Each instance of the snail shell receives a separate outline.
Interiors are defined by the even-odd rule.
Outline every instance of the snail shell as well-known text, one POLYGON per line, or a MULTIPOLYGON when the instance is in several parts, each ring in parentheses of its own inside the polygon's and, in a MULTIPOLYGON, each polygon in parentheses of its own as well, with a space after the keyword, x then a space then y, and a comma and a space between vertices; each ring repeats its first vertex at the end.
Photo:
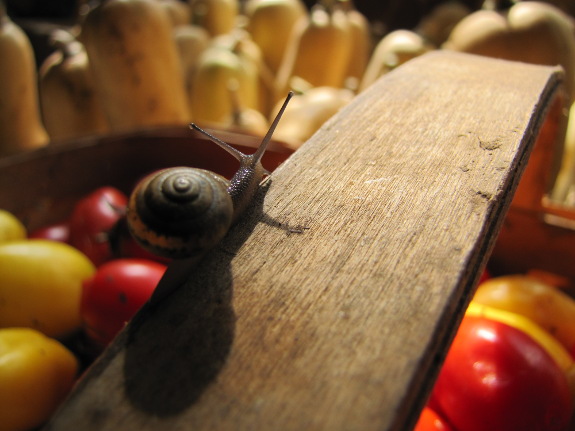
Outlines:
POLYGON ((200 132, 240 161, 240 167, 229 182, 224 178, 210 171, 184 167, 164 169, 147 177, 138 184, 130 196, 126 217, 129 230, 136 241, 144 248, 156 255, 172 258, 181 258, 198 257, 219 242, 225 235, 230 227, 250 204, 264 175, 268 173, 261 164, 261 160, 274 131, 293 93, 290 92, 267 133, 255 153, 247 155, 191 123, 190 127, 200 132))
POLYGON ((226 179, 210 171, 184 167, 161 170, 150 175, 140 182, 131 195, 127 215, 129 229, 134 238, 146 249, 154 254, 172 258, 181 258, 200 254, 221 240, 230 227, 233 216, 233 205, 231 196, 227 191, 229 184, 226 179))

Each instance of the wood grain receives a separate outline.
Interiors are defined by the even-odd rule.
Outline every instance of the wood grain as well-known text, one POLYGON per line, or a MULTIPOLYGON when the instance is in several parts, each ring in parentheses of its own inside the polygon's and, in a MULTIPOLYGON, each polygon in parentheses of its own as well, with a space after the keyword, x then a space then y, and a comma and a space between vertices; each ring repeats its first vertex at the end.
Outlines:
POLYGON ((203 260, 187 283, 155 309, 144 309, 86 375, 46 430, 75 430, 408 430, 414 425, 495 238, 548 106, 562 85, 560 70, 440 51, 412 61, 384 77, 333 118, 266 181, 252 209, 217 248, 203 260))

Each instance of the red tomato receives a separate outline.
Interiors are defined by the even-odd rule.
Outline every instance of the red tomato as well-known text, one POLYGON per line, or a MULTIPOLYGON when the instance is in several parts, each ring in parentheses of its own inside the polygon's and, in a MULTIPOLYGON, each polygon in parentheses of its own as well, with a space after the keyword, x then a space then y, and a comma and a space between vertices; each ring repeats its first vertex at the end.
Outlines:
POLYGON ((491 277, 491 275, 488 269, 486 267, 482 273, 479 280, 478 284, 480 284, 490 279, 491 277))
POLYGON ((420 415, 419 419, 413 431, 454 431, 454 429, 430 407, 426 406, 422 411, 420 415))
POLYGON ((488 430, 521 431, 553 431, 566 430, 572 413, 571 397, 566 376, 549 354, 524 332, 502 323, 474 316, 465 316, 452 344, 433 391, 433 398, 446 418, 458 431, 484 431, 488 430))
POLYGON ((100 266, 92 278, 84 282, 81 300, 81 315, 87 335, 94 341, 102 346, 107 345, 144 304, 148 300, 166 269, 166 266, 160 263, 143 259, 117 259, 105 263, 100 266))
POLYGON ((31 232, 28 237, 32 239, 44 239, 66 243, 69 241, 70 229, 68 222, 62 222, 40 228, 31 232))
POLYGON ((70 218, 70 238, 69 243, 87 255, 92 261, 97 266, 112 258, 112 252, 109 241, 109 234, 113 229, 118 220, 124 216, 128 198, 124 193, 112 187, 101 187, 77 202, 70 218))

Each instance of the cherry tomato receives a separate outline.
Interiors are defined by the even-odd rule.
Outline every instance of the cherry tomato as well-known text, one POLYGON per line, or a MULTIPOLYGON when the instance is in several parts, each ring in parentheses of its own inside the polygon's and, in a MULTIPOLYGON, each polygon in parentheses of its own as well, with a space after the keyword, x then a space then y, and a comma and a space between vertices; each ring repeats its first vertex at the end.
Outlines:
POLYGON ((508 431, 553 431, 566 430, 572 413, 571 396, 566 376, 548 353, 523 331, 500 322, 473 316, 465 316, 447 356, 431 396, 449 422, 459 431, 503 430, 508 431))
POLYGON ((113 230, 115 224, 124 216, 127 203, 127 196, 119 190, 112 187, 100 187, 76 203, 70 218, 70 244, 77 248, 89 257, 96 266, 112 258, 112 252, 109 241, 109 232, 113 230))
POLYGON ((454 431, 454 429, 437 413, 430 407, 426 406, 422 411, 420 415, 419 419, 413 431, 454 431))
POLYGON ((166 270, 166 266, 158 262, 142 259, 116 259, 105 263, 100 266, 93 277, 83 283, 80 312, 86 333, 94 341, 101 346, 107 345, 150 297, 160 279, 166 270))
POLYGON ((60 222, 62 223, 57 223, 40 228, 33 231, 28 235, 29 238, 34 239, 44 239, 66 243, 69 241, 70 232, 70 228, 68 222, 60 222))

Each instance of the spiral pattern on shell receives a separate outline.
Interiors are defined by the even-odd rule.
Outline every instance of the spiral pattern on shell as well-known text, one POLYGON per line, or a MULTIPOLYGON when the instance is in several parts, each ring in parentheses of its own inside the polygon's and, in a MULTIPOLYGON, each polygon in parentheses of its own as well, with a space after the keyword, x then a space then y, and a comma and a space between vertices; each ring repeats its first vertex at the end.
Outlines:
POLYGON ((127 214, 128 226, 134 238, 146 249, 155 254, 172 258, 190 257, 201 253, 217 244, 223 237, 231 225, 233 212, 232 199, 227 191, 228 183, 226 179, 212 172, 201 169, 181 167, 161 170, 147 177, 138 184, 130 198, 127 214))

